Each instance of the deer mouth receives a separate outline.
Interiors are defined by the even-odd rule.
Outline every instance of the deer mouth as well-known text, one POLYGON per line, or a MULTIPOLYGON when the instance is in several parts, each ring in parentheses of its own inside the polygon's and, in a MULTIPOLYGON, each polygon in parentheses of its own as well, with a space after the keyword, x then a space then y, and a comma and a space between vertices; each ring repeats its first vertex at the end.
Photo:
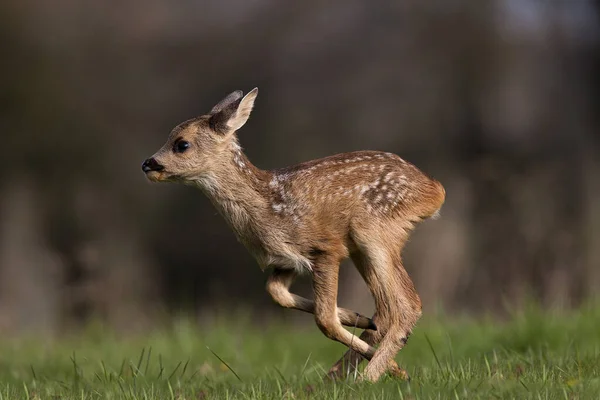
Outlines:
POLYGON ((165 181, 168 177, 164 170, 162 171, 150 171, 146 173, 146 176, 149 181, 154 182, 161 182, 165 181))
POLYGON ((150 171, 146 173, 146 176, 149 181, 156 183, 165 182, 169 183, 180 182, 181 180, 180 175, 174 174, 169 172, 165 170, 159 171, 150 171))

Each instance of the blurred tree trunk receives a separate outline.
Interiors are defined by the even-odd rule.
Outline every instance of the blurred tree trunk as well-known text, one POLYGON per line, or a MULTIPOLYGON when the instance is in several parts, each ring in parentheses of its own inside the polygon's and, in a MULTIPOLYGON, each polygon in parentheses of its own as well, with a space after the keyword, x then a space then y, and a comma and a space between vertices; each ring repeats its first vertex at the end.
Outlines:
POLYGON ((600 235, 600 99, 600 0, 596 0, 594 4, 595 18, 596 23, 595 30, 597 34, 592 43, 588 56, 584 61, 588 61, 590 68, 586 71, 590 81, 587 106, 589 129, 582 145, 584 162, 582 164, 584 177, 587 189, 584 196, 585 200, 585 229, 584 234, 587 253, 585 258, 586 264, 585 285, 587 297, 600 298, 600 247, 598 243, 600 235))
POLYGON ((51 250, 43 233, 43 205, 39 203, 42 198, 33 181, 22 175, 5 180, 0 195, 0 330, 4 328, 19 331, 54 333, 58 328, 62 318, 61 299, 61 284, 62 262, 56 253, 51 250))

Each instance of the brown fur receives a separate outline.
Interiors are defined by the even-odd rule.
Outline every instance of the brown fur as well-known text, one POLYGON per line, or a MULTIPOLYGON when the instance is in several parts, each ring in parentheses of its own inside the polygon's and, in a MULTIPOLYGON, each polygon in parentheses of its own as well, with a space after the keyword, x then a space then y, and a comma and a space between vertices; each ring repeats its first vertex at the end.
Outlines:
POLYGON ((165 169, 146 173, 150 180, 180 182, 196 186, 204 191, 263 269, 272 266, 274 271, 267 281, 267 291, 280 306, 314 313, 317 325, 327 337, 345 344, 351 350, 329 371, 329 376, 338 377, 357 367, 363 357, 370 360, 364 372, 365 379, 376 381, 386 371, 405 378, 406 374, 394 361, 395 354, 402 348, 421 314, 421 302, 413 284, 402 264, 401 251, 411 231, 419 221, 436 215, 445 200, 445 191, 440 183, 428 177, 413 165, 390 153, 364 151, 340 154, 273 171, 263 171, 252 165, 242 152, 235 133, 249 118, 257 93, 255 88, 244 97, 240 91, 233 92, 214 107, 209 114, 182 123, 172 131, 167 142, 152 158, 165 169), (350 256, 369 287, 375 300, 376 310, 373 320, 352 311, 337 307, 338 274, 340 261, 350 256), (314 301, 290 293, 289 288, 298 273, 309 273, 313 279, 314 301), (187 140, 191 147, 183 153, 173 152, 173 146, 179 140, 187 140), (359 338, 344 329, 341 325, 356 326, 366 329, 359 338))

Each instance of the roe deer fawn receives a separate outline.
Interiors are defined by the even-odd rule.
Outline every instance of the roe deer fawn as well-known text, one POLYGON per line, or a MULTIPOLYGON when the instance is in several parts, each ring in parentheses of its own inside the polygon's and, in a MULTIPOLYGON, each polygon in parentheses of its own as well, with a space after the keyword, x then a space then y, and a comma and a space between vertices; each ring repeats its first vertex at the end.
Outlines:
POLYGON ((349 349, 326 375, 332 378, 341 377, 356 369, 364 357, 369 361, 362 376, 368 380, 376 382, 385 371, 404 378, 409 377, 394 361, 395 355, 404 345, 421 314, 421 301, 410 278, 402 264, 401 252, 410 232, 419 221, 436 215, 445 200, 445 191, 442 185, 396 155, 377 151, 363 151, 340 154, 272 171, 260 170, 249 161, 240 148, 236 133, 248 120, 258 92, 257 87, 244 96, 241 91, 234 91, 212 108, 209 114, 185 121, 173 129, 166 143, 155 155, 144 162, 142 168, 149 180, 156 182, 181 182, 198 187, 206 194, 262 268, 273 267, 273 272, 267 279, 266 289, 278 305, 313 313, 319 329, 329 338, 345 344, 349 349), (340 261, 350 256, 374 296, 376 310, 372 319, 337 306, 338 277, 340 261), (314 301, 290 293, 289 289, 296 276, 304 272, 312 276, 314 301), (365 329, 359 339, 341 325, 354 326, 365 329))

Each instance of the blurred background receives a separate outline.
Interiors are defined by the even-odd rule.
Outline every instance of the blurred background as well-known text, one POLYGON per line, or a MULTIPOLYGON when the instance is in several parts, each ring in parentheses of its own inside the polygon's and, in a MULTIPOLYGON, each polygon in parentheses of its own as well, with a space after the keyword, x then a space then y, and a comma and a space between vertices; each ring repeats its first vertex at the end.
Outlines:
MULTIPOLYGON (((135 330, 159 324, 176 315, 203 316, 242 308, 256 318, 311 318, 277 308, 263 289, 266 277, 200 191, 185 186, 148 184, 140 169, 141 162, 163 144, 172 126, 206 112, 231 90, 261 88, 251 121, 238 134, 250 159, 260 168, 275 168, 340 152, 367 149, 391 151, 412 162, 444 184, 448 197, 439 220, 422 223, 405 251, 405 263, 421 295, 427 313, 439 307, 450 312, 501 313, 533 299, 546 307, 575 307, 600 292, 600 0, 427 0, 371 1, 354 0, 283 2, 274 0, 81 2, 73 0, 5 0, 0 5, 0 125, 2 137, 0 180, 0 332, 63 332, 97 319, 120 330, 135 330)), ((367 288, 349 263, 342 268, 340 304, 369 314, 373 308, 367 288)), ((306 277, 295 290, 310 294, 306 277)))

